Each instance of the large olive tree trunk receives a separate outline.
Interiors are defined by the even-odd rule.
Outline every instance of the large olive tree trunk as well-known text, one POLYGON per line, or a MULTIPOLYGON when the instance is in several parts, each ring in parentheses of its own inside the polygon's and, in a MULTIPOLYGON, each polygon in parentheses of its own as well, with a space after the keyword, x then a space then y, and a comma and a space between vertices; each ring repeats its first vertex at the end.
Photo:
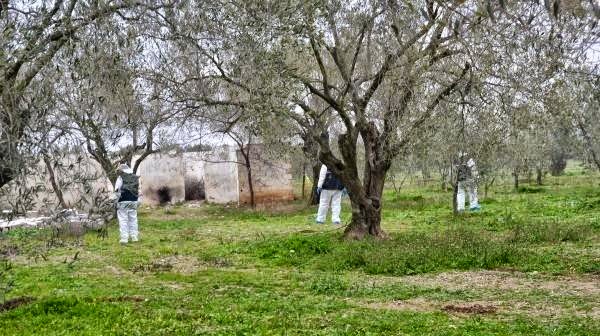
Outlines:
POLYGON ((382 229, 381 222, 382 196, 385 178, 387 170, 383 171, 379 170, 376 174, 371 174, 369 183, 361 186, 366 191, 366 195, 355 195, 350 193, 351 204, 352 208, 352 218, 350 223, 345 230, 345 237, 351 239, 361 239, 368 235, 386 239, 387 235, 382 229))
POLYGON ((338 143, 343 161, 339 160, 332 155, 327 143, 328 139, 322 138, 319 142, 321 146, 320 158, 335 175, 339 177, 341 181, 348 190, 352 209, 352 218, 344 233, 346 239, 361 239, 368 235, 385 239, 387 235, 381 227, 381 220, 382 198, 386 174, 391 166, 391 161, 393 157, 382 141, 382 137, 374 123, 359 125, 350 132, 340 136, 338 143), (365 149, 365 162, 362 179, 359 179, 357 149, 356 143, 360 133, 365 149))
POLYGON ((592 138, 586 128, 584 122, 583 123, 581 119, 578 119, 577 122, 578 127, 582 134, 586 144, 586 148, 589 153, 591 160, 596 166, 600 171, 600 154, 596 152, 593 139, 592 138))

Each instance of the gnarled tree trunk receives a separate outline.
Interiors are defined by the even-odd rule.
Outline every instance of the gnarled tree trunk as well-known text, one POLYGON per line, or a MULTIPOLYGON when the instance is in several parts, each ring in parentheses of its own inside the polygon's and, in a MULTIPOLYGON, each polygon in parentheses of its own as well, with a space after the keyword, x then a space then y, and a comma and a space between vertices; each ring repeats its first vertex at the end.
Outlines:
POLYGON ((591 157, 591 161, 595 164, 598 169, 600 170, 600 154, 597 153, 595 149, 594 142, 581 119, 578 119, 577 122, 578 127, 581 132, 586 143, 588 152, 589 152, 591 157))
POLYGON ((379 238, 387 238, 387 234, 381 229, 381 220, 382 198, 386 175, 391 165, 389 153, 384 150, 379 133, 374 123, 359 125, 365 149, 365 163, 362 182, 358 177, 356 142, 358 137, 358 129, 353 132, 341 135, 338 141, 341 154, 346 164, 334 161, 328 155, 321 155, 321 161, 325 162, 330 170, 334 172, 348 190, 352 208, 352 218, 344 233, 345 239, 361 239, 368 235, 379 238), (339 170, 340 166, 344 168, 339 170))
MULTIPOLYGON (((367 192, 363 195, 354 195, 351 191, 350 195, 352 210, 352 218, 344 233, 346 239, 361 239, 368 235, 380 238, 387 238, 387 234, 381 229, 381 220, 382 198, 385 177, 387 170, 381 169, 374 173, 372 171, 370 179, 365 185, 358 186, 367 192)), ((361 181, 356 181, 356 184, 361 184, 361 181)), ((356 189, 355 185, 350 189, 356 189)))

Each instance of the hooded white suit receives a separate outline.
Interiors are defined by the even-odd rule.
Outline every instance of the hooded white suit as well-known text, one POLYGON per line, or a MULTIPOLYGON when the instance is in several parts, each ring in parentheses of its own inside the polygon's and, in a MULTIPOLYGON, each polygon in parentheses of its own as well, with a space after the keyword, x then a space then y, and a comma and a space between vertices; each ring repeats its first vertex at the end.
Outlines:
MULTIPOLYGON (((128 241, 137 242, 139 238, 137 214, 137 209, 139 205, 139 200, 119 200, 117 206, 117 216, 119 224, 120 234, 120 243, 124 244, 130 242, 128 241)), ((120 175, 116 180, 114 188, 116 192, 118 192, 121 198, 122 191, 124 193, 123 184, 123 179, 120 175)), ((126 165, 121 165, 118 170, 125 174, 133 174, 133 170, 126 165)), ((137 194, 135 198, 138 199, 137 194)))

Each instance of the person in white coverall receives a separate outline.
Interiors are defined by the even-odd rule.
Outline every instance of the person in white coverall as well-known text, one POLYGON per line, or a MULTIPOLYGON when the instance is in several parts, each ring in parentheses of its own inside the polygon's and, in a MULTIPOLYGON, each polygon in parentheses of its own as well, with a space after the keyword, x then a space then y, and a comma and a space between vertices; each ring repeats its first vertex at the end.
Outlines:
POLYGON ((325 222, 329 206, 331 205, 332 215, 332 221, 334 225, 339 225, 341 222, 340 216, 341 208, 341 200, 345 189, 341 182, 332 172, 328 170, 326 166, 322 165, 319 176, 319 179, 317 185, 317 194, 319 197, 319 206, 316 220, 317 224, 322 224, 325 222))
POLYGON ((459 161, 457 169, 457 189, 457 209, 459 212, 465 210, 465 196, 467 190, 469 197, 469 211, 479 211, 481 208, 478 202, 477 185, 478 174, 475 162, 472 158, 468 158, 466 154, 462 153, 459 158, 459 161))
POLYGON ((137 209, 139 205, 139 178, 127 164, 121 164, 118 169, 119 176, 118 177, 115 184, 115 190, 118 194, 117 209, 117 216, 119 224, 120 234, 120 243, 125 244, 129 242, 137 242, 139 238, 137 214, 137 209))

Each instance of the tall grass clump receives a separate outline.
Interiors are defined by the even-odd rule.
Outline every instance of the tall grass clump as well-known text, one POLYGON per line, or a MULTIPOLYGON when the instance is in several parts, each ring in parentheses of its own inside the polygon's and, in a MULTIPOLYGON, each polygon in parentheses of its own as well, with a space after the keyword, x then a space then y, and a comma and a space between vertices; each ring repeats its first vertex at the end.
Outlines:
POLYGON ((327 271, 360 270, 370 274, 404 275, 424 273, 449 269, 493 268, 518 262, 522 252, 511 242, 492 239, 482 232, 466 229, 449 229, 438 233, 408 233, 396 234, 388 241, 377 241, 368 239, 358 242, 342 241, 332 235, 327 234, 281 238, 272 238, 256 243, 253 249, 255 254, 261 259, 273 262, 278 265, 307 266, 327 271))
POLYGON ((273 237, 262 239, 255 243, 250 243, 249 249, 253 251, 255 255, 262 259, 272 260, 277 265, 291 265, 296 266, 304 264, 310 261, 315 257, 324 255, 332 251, 337 239, 331 235, 325 234, 318 234, 306 235, 296 234, 283 237, 273 237))
POLYGON ((523 224, 522 223, 516 226, 510 231, 508 239, 512 242, 519 243, 547 243, 570 242, 578 242, 587 239, 591 234, 593 230, 593 226, 588 224, 568 225, 552 219, 552 221, 523 224))
POLYGON ((564 260, 555 258, 549 259, 535 247, 566 242, 580 242, 586 240, 593 231, 592 224, 582 224, 574 226, 564 225, 557 221, 526 224, 519 223, 511 229, 500 235, 481 228, 461 227, 449 228, 434 232, 410 232, 393 234, 389 240, 366 239, 362 241, 343 241, 334 233, 326 233, 306 235, 297 234, 285 237, 270 237, 259 241, 249 242, 249 250, 260 259, 279 266, 296 266, 336 272, 352 270, 360 270, 369 274, 380 274, 400 276, 452 270, 515 268, 527 270, 544 270, 550 267, 560 271, 572 263, 568 258, 564 260))

